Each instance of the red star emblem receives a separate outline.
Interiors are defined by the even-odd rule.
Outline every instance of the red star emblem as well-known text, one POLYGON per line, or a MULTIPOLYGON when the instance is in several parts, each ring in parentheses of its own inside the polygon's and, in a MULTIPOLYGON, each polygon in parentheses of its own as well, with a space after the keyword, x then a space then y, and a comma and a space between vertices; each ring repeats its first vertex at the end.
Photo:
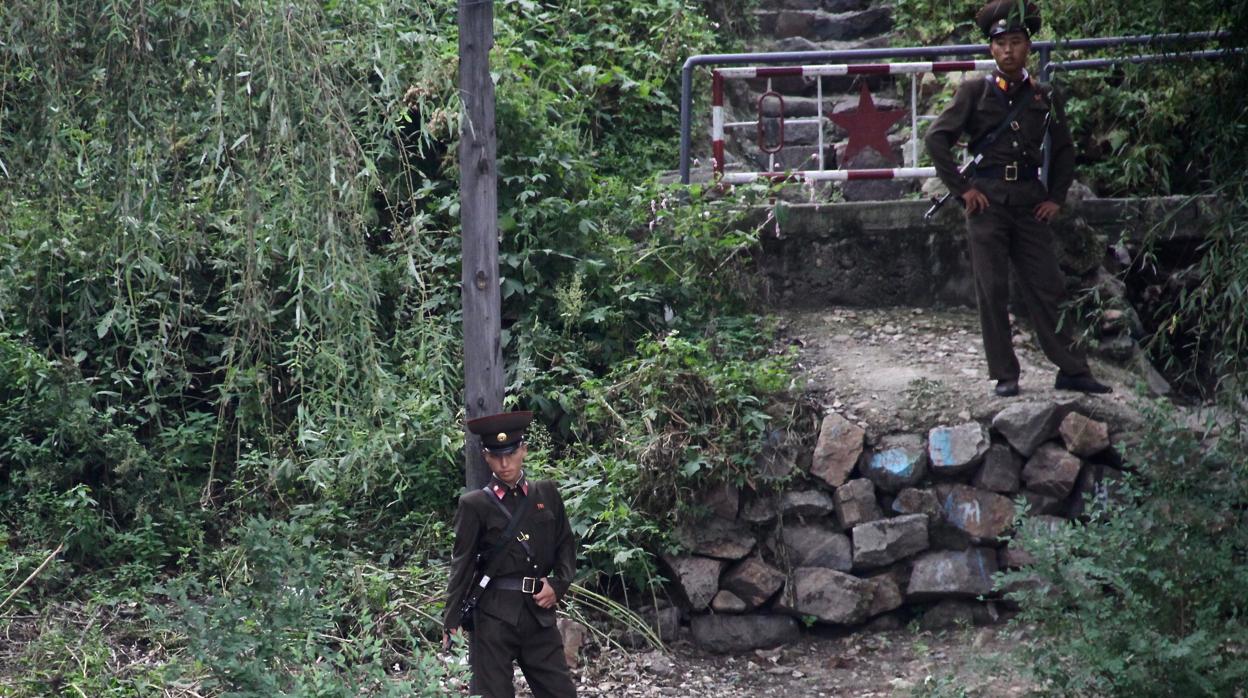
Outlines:
POLYGON ((830 115, 830 119, 848 133, 849 139, 842 159, 843 163, 848 163, 866 146, 878 151, 890 164, 896 162, 886 136, 893 125, 904 116, 904 110, 899 109, 883 111, 877 110, 865 81, 861 86, 859 106, 853 111, 830 115))

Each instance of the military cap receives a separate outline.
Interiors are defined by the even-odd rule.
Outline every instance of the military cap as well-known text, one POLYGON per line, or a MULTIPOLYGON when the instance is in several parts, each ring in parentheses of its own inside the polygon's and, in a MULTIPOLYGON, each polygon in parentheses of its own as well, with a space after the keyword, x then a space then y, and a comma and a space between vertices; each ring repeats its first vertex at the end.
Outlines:
POLYGON ((1001 34, 1019 31, 1023 32, 1029 37, 1039 32, 1041 25, 1039 10, 1034 2, 1021 0, 994 0, 983 7, 976 15, 975 22, 989 39, 1001 34))
POLYGON ((533 411, 514 411, 479 417, 468 421, 466 426, 470 432, 480 436, 482 447, 492 453, 502 455, 514 452, 522 443, 525 430, 532 421, 533 411))

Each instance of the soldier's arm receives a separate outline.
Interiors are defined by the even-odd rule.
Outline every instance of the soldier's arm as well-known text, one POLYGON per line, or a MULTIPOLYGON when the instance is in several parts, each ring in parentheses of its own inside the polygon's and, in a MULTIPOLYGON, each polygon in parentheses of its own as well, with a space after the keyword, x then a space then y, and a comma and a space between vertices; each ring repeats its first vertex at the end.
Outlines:
POLYGON ((555 554, 554 564, 548 578, 557 593, 559 599, 563 599, 574 578, 575 573, 576 545, 563 500, 557 488, 552 484, 551 488, 556 505, 555 554))
POLYGON ((1075 160, 1075 150, 1062 100, 1055 90, 1050 95, 1051 110, 1050 125, 1050 145, 1051 151, 1048 183, 1049 199, 1059 204, 1064 204, 1069 189, 1074 180, 1075 160))
POLYGON ((454 522, 455 538, 451 562, 451 571, 444 617, 444 626, 447 630, 457 628, 461 625, 460 606, 474 577, 476 555, 481 531, 481 522, 475 510, 465 501, 472 493, 461 496, 456 512, 454 522))
POLYGON ((953 101, 937 118, 929 127, 923 141, 939 177, 948 189, 956 196, 960 196, 970 188, 970 183, 967 178, 958 173, 958 162, 954 155, 953 150, 958 140, 966 129, 974 103, 977 81, 970 80, 964 82, 957 88, 953 101))

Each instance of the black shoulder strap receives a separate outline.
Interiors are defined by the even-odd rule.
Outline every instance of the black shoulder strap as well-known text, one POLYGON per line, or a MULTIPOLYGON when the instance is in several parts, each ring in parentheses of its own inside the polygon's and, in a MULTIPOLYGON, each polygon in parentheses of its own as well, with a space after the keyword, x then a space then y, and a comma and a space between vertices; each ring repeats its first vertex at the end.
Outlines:
MULTIPOLYGON (((1013 123, 1026 105, 1028 100, 1024 98, 1034 89, 1029 81, 1020 91, 1013 106, 1001 122, 996 125, 991 131, 977 139, 968 145, 968 150, 973 155, 978 155, 989 147, 1013 123)), ((993 85, 987 89, 996 89, 993 85)))
MULTIPOLYGON (((512 540, 532 506, 532 497, 525 496, 514 514, 506 509, 498 499, 489 489, 488 484, 483 490, 487 493, 489 500, 498 507, 510 521, 500 539, 485 557, 485 564, 487 565, 497 558, 499 552, 512 540)), ((527 543, 521 540, 522 546, 528 551, 529 547, 527 543)))
MULTIPOLYGON (((486 555, 478 557, 478 571, 477 582, 467 594, 461 605, 461 609, 474 607, 481 595, 488 586, 491 579, 491 572, 498 558, 498 554, 515 535, 532 506, 532 498, 526 495, 514 514, 507 512, 504 506, 503 512, 509 516, 510 521, 501 538, 486 555)), ((497 504, 501 504, 487 486, 483 488, 488 498, 497 504)))

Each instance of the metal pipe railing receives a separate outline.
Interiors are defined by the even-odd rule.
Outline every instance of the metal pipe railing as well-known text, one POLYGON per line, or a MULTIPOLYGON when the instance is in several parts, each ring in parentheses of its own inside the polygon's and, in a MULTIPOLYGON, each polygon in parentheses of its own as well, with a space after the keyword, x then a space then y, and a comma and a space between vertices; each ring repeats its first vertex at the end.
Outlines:
MULTIPOLYGON (((693 70, 696 66, 823 62, 888 58, 936 57, 990 54, 987 43, 940 46, 780 52, 695 55, 686 60, 682 68, 680 128, 680 180, 687 185, 689 180, 692 122, 692 82, 693 70)), ((1229 38, 1230 31, 1207 31, 1201 32, 1109 37, 1034 42, 1033 47, 1040 59, 1040 75, 1048 77, 1052 50, 1071 50, 1168 43, 1184 41, 1207 41, 1229 38)), ((1071 61, 1066 61, 1064 69, 1071 69, 1071 61)))

